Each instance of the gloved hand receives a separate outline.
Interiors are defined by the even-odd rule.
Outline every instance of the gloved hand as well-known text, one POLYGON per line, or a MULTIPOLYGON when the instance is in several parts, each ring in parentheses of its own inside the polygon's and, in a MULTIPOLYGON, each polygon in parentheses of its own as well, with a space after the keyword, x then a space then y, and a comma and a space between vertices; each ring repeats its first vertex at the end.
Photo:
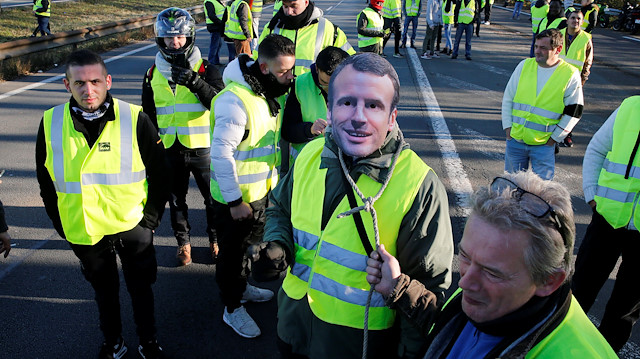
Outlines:
POLYGON ((172 76, 172 80, 177 84, 184 86, 190 89, 192 89, 200 78, 198 77, 196 72, 190 69, 174 65, 171 69, 172 76))
POLYGON ((247 250, 247 255, 252 262, 252 274, 255 280, 260 282, 265 281, 269 281, 278 279, 280 273, 286 269, 288 265, 286 261, 286 253, 284 249, 280 244, 270 241, 272 242, 261 242, 250 246, 247 250))

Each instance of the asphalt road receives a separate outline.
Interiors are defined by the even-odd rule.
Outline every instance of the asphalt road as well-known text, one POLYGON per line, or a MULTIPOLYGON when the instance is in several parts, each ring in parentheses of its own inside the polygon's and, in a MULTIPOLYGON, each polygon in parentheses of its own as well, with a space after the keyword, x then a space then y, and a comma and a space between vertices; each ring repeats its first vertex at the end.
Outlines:
MULTIPOLYGON (((0 169, 6 169, 0 189, 0 197, 5 205, 14 246, 8 259, 0 259, 0 312, 2 327, 0 334, 0 358, 90 358, 96 356, 102 339, 91 287, 82 277, 77 260, 66 243, 56 235, 42 206, 35 177, 34 145, 37 128, 43 111, 68 100, 60 75, 63 69, 55 68, 47 72, 0 84, 0 169)), ((510 12, 494 8, 490 26, 483 26, 479 38, 473 38, 472 61, 448 59, 420 60, 414 50, 406 48, 404 59, 388 58, 399 73, 402 84, 399 123, 412 147, 436 172, 448 189, 455 242, 460 241, 466 209, 462 201, 473 189, 489 183, 503 169, 504 135, 500 123, 501 95, 513 69, 528 54, 531 37, 527 19, 510 20, 510 12)), ((176 267, 175 255, 176 245, 170 227, 168 209, 155 237, 159 268, 158 281, 154 287, 159 341, 171 358, 278 358, 275 342, 276 302, 246 305, 262 330, 262 336, 252 340, 240 338, 221 321, 222 308, 214 278, 215 268, 208 254, 203 203, 193 182, 189 197, 194 264, 185 268, 176 267)), ((556 180, 569 187, 575 210, 579 245, 590 219, 590 211, 583 199, 581 180, 582 157, 590 137, 624 98, 639 93, 640 70, 637 59, 640 43, 608 30, 598 29, 593 33, 596 61, 585 89, 585 113, 574 133, 575 147, 561 150, 556 168, 556 180)), ((103 54, 113 78, 113 96, 139 104, 142 75, 153 61, 156 50, 153 42, 146 41, 103 54)), ((364 5, 361 0, 327 1, 316 1, 328 18, 344 30, 355 47, 357 41, 355 17, 364 5)), ((124 335, 130 347, 129 358, 134 358, 137 341, 126 287, 121 285, 124 335)), ((610 279, 590 313, 596 322, 600 317, 613 284, 610 279)), ((624 358, 640 358, 638 330, 620 355, 624 358)), ((198 32, 198 45, 206 56, 208 44, 207 30, 198 32)), ((420 47, 425 31, 425 21, 421 17, 417 43, 420 47)), ((454 261, 455 275, 451 290, 457 287, 457 265, 454 261)), ((267 283, 268 288, 277 289, 280 283, 267 283)), ((392 55, 391 42, 385 53, 392 55)))

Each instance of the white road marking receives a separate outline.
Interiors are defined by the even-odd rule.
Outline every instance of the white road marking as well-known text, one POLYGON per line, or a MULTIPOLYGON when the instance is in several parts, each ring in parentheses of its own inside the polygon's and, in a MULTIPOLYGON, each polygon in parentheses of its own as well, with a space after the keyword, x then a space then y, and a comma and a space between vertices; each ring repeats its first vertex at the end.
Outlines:
POLYGON ((459 79, 455 77, 446 75, 441 73, 435 73, 436 77, 441 79, 449 85, 449 87, 457 88, 466 91, 466 96, 472 97, 485 98, 490 98, 501 103, 503 97, 502 93, 497 92, 485 87, 481 86, 459 79))
POLYGON ((21 256, 14 255, 12 251, 11 258, 11 262, 5 268, 0 270, 0 281, 8 274, 14 269, 21 264, 28 258, 45 244, 51 239, 59 236, 55 232, 50 237, 35 243, 34 246, 25 251, 25 255, 21 256))
POLYGON ((640 42, 640 39, 629 36, 623 36, 624 39, 632 40, 633 41, 640 42))
POLYGON ((501 75, 503 75, 510 78, 512 73, 510 71, 492 66, 490 65, 479 62, 475 62, 474 65, 484 70, 501 75))
POLYGON ((413 69, 415 74, 421 96, 436 137, 436 142, 442 155, 446 173, 449 179, 452 190, 456 198, 455 203, 462 209, 462 215, 466 217, 469 213, 468 202, 469 195, 473 192, 472 186, 465 172, 461 161, 450 132, 431 87, 428 79, 424 71, 414 48, 407 51, 409 62, 413 69))
POLYGON ((340 1, 340 2, 332 6, 331 6, 324 11, 324 14, 329 14, 332 10, 336 8, 345 1, 343 0, 340 1))
POLYGON ((93 303, 95 301, 92 299, 80 299, 62 298, 40 297, 28 297, 20 296, 4 295, 0 295, 0 299, 8 299, 20 301, 28 301, 42 303, 61 304, 65 304, 69 305, 93 303))

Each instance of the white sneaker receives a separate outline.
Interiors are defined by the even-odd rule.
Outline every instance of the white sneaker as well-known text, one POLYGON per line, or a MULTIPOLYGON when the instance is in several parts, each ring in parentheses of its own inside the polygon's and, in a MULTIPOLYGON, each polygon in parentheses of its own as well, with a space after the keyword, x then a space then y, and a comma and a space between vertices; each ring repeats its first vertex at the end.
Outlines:
POLYGON ((485 23, 484 21, 484 25, 490 25, 490 21, 486 21, 485 23))
POLYGON ((433 58, 440 58, 440 57, 437 52, 434 52, 434 54, 430 56, 433 58))
POLYGON ((246 310, 243 306, 235 309, 232 313, 228 313, 226 305, 223 314, 223 321, 228 325, 239 335, 245 338, 254 338, 260 335, 261 331, 255 322, 249 315, 246 310))
POLYGON ((432 56, 427 53, 424 53, 424 54, 420 56, 423 59, 429 60, 432 59, 432 56))
POLYGON ((240 303, 253 302, 265 302, 271 300, 275 294, 270 290, 261 288, 253 286, 248 283, 247 284, 240 303))

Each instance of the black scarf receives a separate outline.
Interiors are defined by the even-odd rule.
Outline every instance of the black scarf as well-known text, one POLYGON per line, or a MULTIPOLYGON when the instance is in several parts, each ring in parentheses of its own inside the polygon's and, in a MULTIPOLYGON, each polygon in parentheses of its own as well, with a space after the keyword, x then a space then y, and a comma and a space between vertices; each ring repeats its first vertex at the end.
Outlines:
POLYGON ((309 4, 305 10, 300 14, 296 16, 291 16, 285 15, 282 9, 279 10, 269 23, 268 27, 272 30, 276 27, 292 30, 296 30, 301 28, 307 25, 315 9, 315 5, 310 1, 309 4))
POLYGON ((272 116, 276 116, 280 109, 280 105, 277 100, 277 98, 286 93, 290 87, 290 85, 283 85, 278 82, 274 75, 270 73, 266 75, 261 72, 260 70, 258 61, 255 61, 251 66, 247 66, 247 62, 252 61, 251 57, 245 54, 241 54, 238 58, 239 65, 244 79, 249 85, 252 91, 257 95, 265 97, 272 116))

